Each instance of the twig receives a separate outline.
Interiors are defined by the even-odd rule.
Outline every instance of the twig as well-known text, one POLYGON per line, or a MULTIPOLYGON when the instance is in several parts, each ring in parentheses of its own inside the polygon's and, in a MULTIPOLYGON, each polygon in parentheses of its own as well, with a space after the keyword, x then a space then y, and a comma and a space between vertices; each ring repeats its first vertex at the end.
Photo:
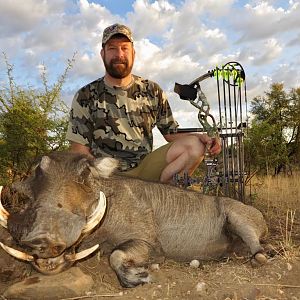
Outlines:
MULTIPOLYGON (((265 283, 253 283, 253 285, 260 286, 270 286, 274 287, 287 288, 300 288, 300 286, 294 285, 277 284, 275 284, 269 283, 271 284, 265 283)), ((227 283, 223 282, 223 284, 229 284, 231 283, 227 283)))
POLYGON ((300 288, 300 286, 292 285, 276 284, 271 284, 265 283, 267 284, 259 283, 254 283, 254 285, 263 286, 271 286, 285 288, 300 288))
POLYGON ((123 292, 119 292, 121 293, 113 294, 100 294, 90 295, 82 296, 67 298, 61 298, 58 300, 71 300, 84 299, 96 297, 119 297, 123 296, 123 292))

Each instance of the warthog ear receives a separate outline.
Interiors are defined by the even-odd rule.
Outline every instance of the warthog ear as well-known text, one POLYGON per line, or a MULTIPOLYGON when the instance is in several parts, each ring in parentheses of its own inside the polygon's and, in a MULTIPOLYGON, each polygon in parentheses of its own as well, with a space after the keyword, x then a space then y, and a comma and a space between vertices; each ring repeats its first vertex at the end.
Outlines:
POLYGON ((100 176, 106 178, 107 178, 115 171, 118 166, 118 160, 117 160, 113 158, 108 158, 108 157, 106 158, 100 158, 95 160, 94 163, 95 166, 98 171, 100 176))
POLYGON ((31 198, 33 197, 32 191, 30 187, 30 184, 26 181, 28 180, 23 180, 25 181, 18 181, 13 183, 11 188, 19 193, 23 194, 28 197, 31 198))

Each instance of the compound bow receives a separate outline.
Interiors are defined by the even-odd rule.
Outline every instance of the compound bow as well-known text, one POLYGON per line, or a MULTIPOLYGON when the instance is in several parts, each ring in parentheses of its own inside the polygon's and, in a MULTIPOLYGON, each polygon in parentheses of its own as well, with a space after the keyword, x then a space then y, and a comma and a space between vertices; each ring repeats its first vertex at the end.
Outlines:
MULTIPOLYGON (((215 138, 220 136, 222 140, 223 151, 222 152, 222 164, 216 156, 216 158, 206 157, 207 172, 202 183, 204 192, 207 193, 214 190, 216 194, 221 186, 223 190, 223 194, 244 200, 244 166, 243 135, 243 129, 247 123, 247 103, 246 94, 245 73, 243 67, 237 62, 228 62, 220 68, 218 67, 193 80, 190 84, 181 84, 175 83, 174 91, 178 94, 181 99, 189 101, 192 105, 198 109, 198 118, 201 128, 178 128, 171 133, 180 132, 205 132, 211 137, 215 138), (209 78, 215 78, 217 83, 217 89, 219 109, 219 124, 217 125, 215 118, 210 112, 210 105, 204 93, 201 88, 200 83, 209 78), (243 105, 242 97, 245 100, 246 122, 244 122, 243 105), (222 172, 217 171, 221 163, 223 167, 222 172), (242 92, 242 86, 244 86, 244 95, 242 92), (223 93, 221 93, 221 85, 223 88, 223 93), (236 182, 239 184, 236 190, 236 182)), ((182 179, 177 174, 175 177, 175 184, 185 186, 190 185, 200 180, 190 178, 185 173, 182 179)))

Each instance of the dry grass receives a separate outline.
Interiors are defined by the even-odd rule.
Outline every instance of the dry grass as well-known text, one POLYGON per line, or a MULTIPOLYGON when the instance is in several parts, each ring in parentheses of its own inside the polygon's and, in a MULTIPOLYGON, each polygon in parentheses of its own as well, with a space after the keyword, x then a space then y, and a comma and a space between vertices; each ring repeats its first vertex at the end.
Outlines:
POLYGON ((263 202, 267 209, 266 213, 273 213, 273 208, 275 207, 281 211, 285 212, 290 209, 295 209, 300 208, 300 173, 293 176, 280 176, 272 177, 274 176, 254 177, 251 181, 251 185, 252 186, 248 185, 247 192, 252 197, 256 197, 259 201, 263 202))
POLYGON ((300 249, 300 177, 300 173, 292 176, 274 176, 256 177, 251 180, 251 185, 247 186, 247 193, 249 196, 249 201, 263 212, 268 222, 269 228, 274 237, 274 250, 288 260, 295 256, 299 255, 300 249))

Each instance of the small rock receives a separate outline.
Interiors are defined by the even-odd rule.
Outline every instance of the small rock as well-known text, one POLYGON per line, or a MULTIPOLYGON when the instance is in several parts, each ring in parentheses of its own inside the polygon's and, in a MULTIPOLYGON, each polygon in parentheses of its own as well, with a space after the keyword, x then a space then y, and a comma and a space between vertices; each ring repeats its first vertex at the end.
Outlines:
POLYGON ((152 271, 156 271, 160 269, 159 264, 151 264, 150 267, 151 272, 152 271))
POLYGON ((254 286, 250 286, 246 291, 242 292, 243 296, 243 299, 247 299, 252 300, 257 299, 261 299, 261 290, 258 288, 254 286))
POLYGON ((198 268, 200 265, 200 264, 199 260, 195 260, 197 259, 193 260, 190 262, 190 267, 194 268, 198 268))
POLYGON ((288 271, 291 271, 292 270, 292 266, 288 261, 287 266, 288 271))
POLYGON ((284 291, 280 289, 277 289, 278 293, 281 295, 285 294, 284 293, 284 291))
POLYGON ((198 294, 199 293, 201 294, 206 292, 207 290, 207 284, 204 282, 198 282, 196 286, 196 290, 198 294))
POLYGON ((3 295, 5 298, 22 300, 29 299, 34 299, 53 300, 62 298, 73 297, 78 297, 83 295, 87 293, 92 287, 94 283, 92 278, 84 273, 78 267, 74 267, 64 272, 59 274, 48 276, 39 274, 29 277, 22 281, 12 285, 5 291, 3 295))

